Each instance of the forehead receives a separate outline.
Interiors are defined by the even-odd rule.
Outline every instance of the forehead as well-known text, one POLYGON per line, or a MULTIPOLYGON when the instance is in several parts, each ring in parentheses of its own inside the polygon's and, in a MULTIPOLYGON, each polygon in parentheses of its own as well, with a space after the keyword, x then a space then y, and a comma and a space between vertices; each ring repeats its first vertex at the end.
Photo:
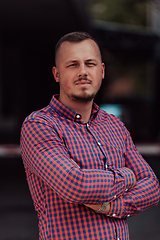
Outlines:
POLYGON ((60 61, 67 61, 72 59, 76 60, 80 59, 97 58, 101 60, 101 56, 99 48, 96 43, 92 40, 90 39, 88 39, 77 43, 67 42, 63 42, 60 47, 57 54, 57 60, 60 61))

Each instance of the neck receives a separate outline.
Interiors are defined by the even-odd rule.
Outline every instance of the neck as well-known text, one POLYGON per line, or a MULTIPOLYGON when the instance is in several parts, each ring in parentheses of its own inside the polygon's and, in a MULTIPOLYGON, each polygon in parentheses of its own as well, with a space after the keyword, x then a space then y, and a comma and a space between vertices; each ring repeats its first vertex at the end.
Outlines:
POLYGON ((86 123, 89 121, 91 115, 93 100, 92 102, 84 103, 78 103, 77 106, 75 106, 74 110, 72 107, 72 110, 76 111, 78 113, 82 116, 82 121, 86 123))
POLYGON ((69 101, 65 101, 65 99, 62 99, 59 95, 59 101, 69 108, 81 115, 82 119, 83 122, 87 123, 89 121, 91 114, 93 102, 93 100, 89 102, 78 102, 70 100, 69 101))

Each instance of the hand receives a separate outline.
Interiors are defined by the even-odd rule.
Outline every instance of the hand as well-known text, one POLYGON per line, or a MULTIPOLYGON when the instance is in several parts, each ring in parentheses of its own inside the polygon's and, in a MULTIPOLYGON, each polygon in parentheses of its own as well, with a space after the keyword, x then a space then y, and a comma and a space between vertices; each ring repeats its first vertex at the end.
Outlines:
MULTIPOLYGON (((101 208, 102 204, 95 204, 97 205, 89 204, 84 204, 85 206, 90 208, 94 210, 95 211, 99 210, 101 208)), ((108 214, 110 210, 110 202, 107 206, 106 210, 102 213, 104 214, 108 214)))

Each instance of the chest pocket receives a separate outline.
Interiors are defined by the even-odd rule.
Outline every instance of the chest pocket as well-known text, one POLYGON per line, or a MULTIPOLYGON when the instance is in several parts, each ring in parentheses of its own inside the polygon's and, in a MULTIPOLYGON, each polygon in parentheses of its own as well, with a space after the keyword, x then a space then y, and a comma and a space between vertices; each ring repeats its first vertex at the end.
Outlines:
POLYGON ((106 163, 108 167, 113 168, 120 168, 125 166, 125 151, 124 149, 120 149, 110 145, 106 144, 102 143, 104 144, 101 144, 101 145, 103 149, 103 151, 106 157, 106 163))

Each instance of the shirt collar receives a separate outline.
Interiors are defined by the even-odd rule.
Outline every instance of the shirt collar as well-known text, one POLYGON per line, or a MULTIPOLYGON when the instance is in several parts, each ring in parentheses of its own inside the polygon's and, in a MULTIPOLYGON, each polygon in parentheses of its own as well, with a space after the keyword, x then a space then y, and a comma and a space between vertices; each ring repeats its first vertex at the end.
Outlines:
MULTIPOLYGON (((82 116, 78 113, 72 110, 63 104, 58 100, 59 96, 59 94, 56 94, 55 96, 54 94, 51 100, 49 106, 50 104, 50 106, 59 116, 67 118, 73 121, 82 122, 81 117, 82 116)), ((93 104, 90 120, 92 120, 96 117, 99 110, 99 106, 97 104, 93 103, 93 104)))

